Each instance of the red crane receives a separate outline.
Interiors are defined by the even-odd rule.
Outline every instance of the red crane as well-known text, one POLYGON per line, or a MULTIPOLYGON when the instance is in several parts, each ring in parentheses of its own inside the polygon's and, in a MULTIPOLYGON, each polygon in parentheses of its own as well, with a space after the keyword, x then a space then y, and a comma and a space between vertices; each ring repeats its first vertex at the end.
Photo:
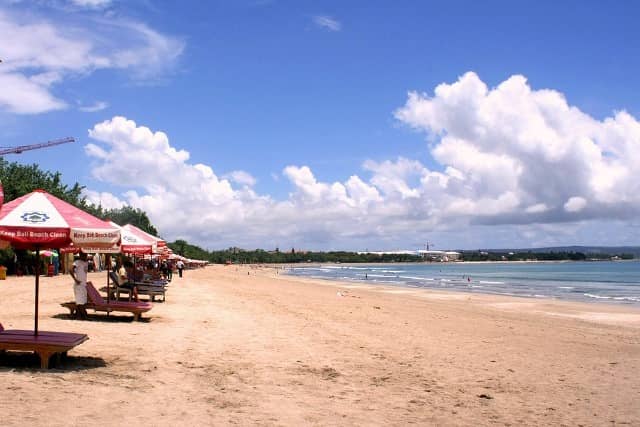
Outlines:
POLYGON ((64 138, 58 139, 36 144, 24 145, 14 147, 10 147, 0 148, 0 156, 2 155, 14 153, 19 154, 25 151, 49 147, 66 143, 75 142, 75 139, 72 137, 66 137, 64 138))

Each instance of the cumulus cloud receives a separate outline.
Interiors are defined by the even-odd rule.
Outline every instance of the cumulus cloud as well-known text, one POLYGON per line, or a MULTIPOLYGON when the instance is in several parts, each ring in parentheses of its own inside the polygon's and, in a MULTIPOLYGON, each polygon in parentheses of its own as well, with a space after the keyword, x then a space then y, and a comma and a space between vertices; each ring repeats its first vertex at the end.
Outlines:
MULTIPOLYGON (((0 110, 18 114, 35 114, 67 108, 67 102, 54 95, 54 88, 69 78, 86 76, 99 69, 114 69, 126 71, 136 79, 149 79, 162 74, 174 64, 184 49, 184 42, 174 37, 163 35, 143 23, 120 18, 68 13, 69 17, 62 21, 32 13, 24 14, 0 7, 0 40, 9 40, 13 42, 0 44, 0 56, 2 63, 0 70, 0 85, 3 89, 0 94, 0 110)), ((87 2, 98 5, 99 1, 87 2)))
POLYGON ((329 31, 336 32, 341 31, 342 27, 341 23, 329 16, 323 15, 313 16, 313 21, 315 25, 321 28, 329 31))
POLYGON ((462 210, 472 221, 494 223, 545 223, 615 217, 623 219, 637 214, 640 207, 639 184, 633 174, 640 165, 640 123, 627 112, 621 111, 603 120, 598 120, 570 105, 560 92, 547 89, 533 90, 522 75, 513 76, 491 89, 474 73, 468 72, 453 83, 436 86, 434 96, 410 91, 406 105, 395 111, 395 117, 402 122, 426 134, 432 145, 431 154, 440 164, 458 172, 455 178, 450 172, 440 195, 430 195, 467 207, 462 210), (487 211, 488 205, 499 207, 487 211))
MULTIPOLYGON (((608 244, 613 229, 632 231, 640 210, 640 184, 633 173, 640 168, 640 122, 623 110, 601 121, 568 104, 560 91, 532 89, 523 76, 513 76, 491 89, 474 73, 466 73, 455 82, 438 85, 433 95, 410 92, 406 104, 393 113, 399 121, 425 134, 434 167, 427 167, 423 161, 402 157, 391 160, 365 161, 361 170, 342 181, 324 182, 306 165, 287 165, 278 184, 291 186, 288 196, 281 200, 254 191, 254 178, 246 172, 234 171, 220 175, 210 166, 191 161, 189 153, 171 144, 167 135, 118 116, 96 125, 88 133, 96 142, 86 145, 86 153, 93 160, 94 177, 124 189, 116 198, 146 211, 167 239, 183 238, 206 247, 267 247, 286 242, 301 248, 382 248, 421 247, 421 239, 437 240, 442 248, 484 247, 488 244, 534 246, 573 243, 608 244)), ((619 244, 630 243, 620 236, 619 244)))
MULTIPOLYGON (((189 153, 171 145, 165 133, 149 129, 123 117, 116 117, 95 125, 88 133, 95 142, 85 145, 85 152, 92 161, 94 178, 123 189, 122 193, 111 198, 103 193, 86 192, 92 202, 100 200, 103 206, 114 201, 122 201, 146 211, 165 237, 172 239, 183 237, 208 247, 229 244, 264 246, 272 243, 274 239, 295 241, 302 245, 309 245, 324 241, 330 241, 340 234, 355 236, 367 233, 370 226, 367 212, 383 202, 382 196, 376 187, 354 175, 344 183, 320 183, 308 166, 288 166, 282 172, 292 187, 292 192, 286 200, 276 200, 269 196, 257 194, 251 187, 256 179, 245 172, 233 171, 220 177, 210 166, 190 161, 189 153)), ((392 210, 401 208, 391 204, 388 209, 392 210)))

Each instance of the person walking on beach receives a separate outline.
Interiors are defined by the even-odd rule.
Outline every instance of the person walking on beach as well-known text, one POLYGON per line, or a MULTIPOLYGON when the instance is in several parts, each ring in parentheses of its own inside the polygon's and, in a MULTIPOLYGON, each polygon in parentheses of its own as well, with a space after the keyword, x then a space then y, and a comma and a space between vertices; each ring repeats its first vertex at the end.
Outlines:
POLYGON ((76 307, 76 312, 78 317, 83 320, 87 319, 87 314, 85 306, 87 303, 87 288, 86 288, 88 268, 87 254, 81 251, 79 257, 74 263, 69 273, 74 280, 74 292, 76 307))
POLYGON ((179 276, 181 279, 183 276, 183 274, 184 264, 182 260, 178 260, 176 266, 178 270, 179 276))
POLYGON ((171 267, 168 261, 167 260, 163 260, 161 264, 161 270, 164 277, 167 281, 171 281, 171 267))

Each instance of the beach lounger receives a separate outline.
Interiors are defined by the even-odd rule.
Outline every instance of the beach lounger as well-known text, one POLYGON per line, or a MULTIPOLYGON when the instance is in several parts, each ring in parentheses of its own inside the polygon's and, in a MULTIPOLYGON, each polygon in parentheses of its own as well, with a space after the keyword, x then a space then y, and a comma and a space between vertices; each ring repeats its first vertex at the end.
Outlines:
POLYGON ((34 331, 24 330, 5 330, 0 323, 0 351, 30 351, 36 353, 40 358, 42 370, 49 368, 49 360, 54 354, 58 361, 61 356, 66 356, 67 352, 88 339, 86 334, 60 332, 38 331, 38 335, 34 335, 34 331))
POLYGON ((154 302, 156 296, 162 296, 162 302, 166 301, 166 294, 168 283, 167 281, 137 282, 128 282, 126 287, 118 285, 118 276, 113 272, 109 272, 109 276, 113 284, 110 288, 104 287, 100 289, 103 291, 109 291, 109 298, 117 301, 121 299, 121 294, 125 294, 130 302, 132 301, 133 295, 132 285, 136 287, 138 296, 145 295, 149 296, 150 301, 154 302))
MULTIPOLYGON (((142 313, 149 311, 153 306, 153 304, 149 302, 129 302, 111 301, 107 302, 100 294, 91 282, 87 282, 87 287, 88 303, 85 308, 109 313, 114 312, 128 312, 134 314, 134 320, 140 320, 142 313)), ((60 304, 69 309, 72 315, 74 314, 76 307, 75 302, 60 304)))
POLYGON ((133 290, 130 283, 124 284, 129 286, 123 286, 119 285, 118 277, 116 273, 112 271, 108 273, 111 280, 111 284, 109 297, 112 299, 116 300, 116 301, 120 299, 120 295, 123 293, 127 295, 129 301, 132 301, 133 295, 133 290))
POLYGON ((162 302, 166 301, 167 284, 163 282, 149 283, 144 282, 142 283, 136 283, 135 285, 137 288, 138 296, 143 295, 147 295, 152 302, 155 301, 155 296, 162 296, 162 302))

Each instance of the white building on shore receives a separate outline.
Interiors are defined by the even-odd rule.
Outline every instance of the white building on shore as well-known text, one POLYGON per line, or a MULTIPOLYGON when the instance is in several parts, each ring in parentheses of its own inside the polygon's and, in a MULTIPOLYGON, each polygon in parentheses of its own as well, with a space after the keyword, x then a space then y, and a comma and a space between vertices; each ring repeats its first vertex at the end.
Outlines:
POLYGON ((434 261, 443 262, 456 261, 460 260, 461 255, 459 252, 451 251, 422 250, 416 251, 426 259, 434 261))

